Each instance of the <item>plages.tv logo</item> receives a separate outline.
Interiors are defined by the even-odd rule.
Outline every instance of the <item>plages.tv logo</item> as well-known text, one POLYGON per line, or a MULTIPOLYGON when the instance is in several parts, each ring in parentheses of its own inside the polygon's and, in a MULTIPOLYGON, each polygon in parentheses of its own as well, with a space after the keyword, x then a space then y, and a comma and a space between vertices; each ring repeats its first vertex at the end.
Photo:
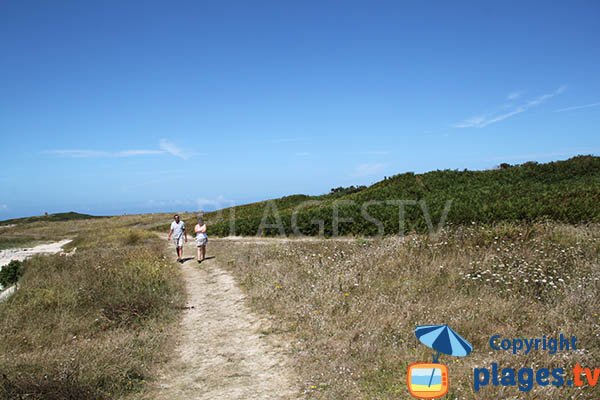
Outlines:
POLYGON ((415 334, 421 343, 427 346, 435 351, 432 362, 418 362, 410 364, 407 371, 407 385, 410 395, 419 399, 432 399, 444 397, 448 392, 449 386, 449 378, 448 367, 438 361, 441 353, 452 356, 463 357, 469 354, 473 350, 473 346, 447 325, 426 325, 415 328, 415 334))

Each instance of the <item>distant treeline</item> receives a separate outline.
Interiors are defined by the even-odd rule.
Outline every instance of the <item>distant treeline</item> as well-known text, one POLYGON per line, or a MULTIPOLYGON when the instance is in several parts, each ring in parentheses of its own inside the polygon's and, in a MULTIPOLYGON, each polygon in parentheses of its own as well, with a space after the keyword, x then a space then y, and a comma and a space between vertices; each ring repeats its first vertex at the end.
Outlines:
POLYGON ((389 177, 369 187, 357 186, 333 188, 329 194, 318 196, 294 195, 268 201, 229 208, 207 214, 210 233, 217 235, 277 235, 282 234, 327 235, 368 235, 424 232, 437 226, 440 221, 453 224, 492 223, 504 221, 534 221, 546 219, 570 223, 600 222, 600 156, 578 156, 568 160, 546 163, 529 162, 518 165, 501 164, 497 169, 481 171, 438 170, 422 174, 405 173, 389 177))
POLYGON ((0 225, 27 223, 42 221, 50 221, 54 222, 59 221, 64 221, 85 219, 100 218, 104 218, 102 217, 85 214, 74 212, 67 212, 63 213, 47 214, 45 215, 11 219, 0 221, 0 225))

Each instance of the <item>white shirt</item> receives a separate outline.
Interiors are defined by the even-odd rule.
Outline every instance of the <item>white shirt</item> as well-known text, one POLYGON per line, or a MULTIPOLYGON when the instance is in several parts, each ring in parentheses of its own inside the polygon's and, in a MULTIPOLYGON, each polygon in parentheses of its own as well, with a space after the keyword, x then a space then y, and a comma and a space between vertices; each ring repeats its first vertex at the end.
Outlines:
POLYGON ((174 239, 178 239, 184 234, 185 228, 185 224, 181 219, 179 223, 176 223, 174 220, 171 224, 171 230, 173 233, 173 237, 174 239))

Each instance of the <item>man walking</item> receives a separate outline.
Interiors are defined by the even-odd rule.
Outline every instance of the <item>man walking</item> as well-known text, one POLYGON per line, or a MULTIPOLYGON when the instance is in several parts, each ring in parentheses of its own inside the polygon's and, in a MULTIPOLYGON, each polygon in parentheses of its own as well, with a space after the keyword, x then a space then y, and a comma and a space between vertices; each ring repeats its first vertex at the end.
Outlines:
POLYGON ((169 242, 172 238, 175 244, 177 255, 177 261, 183 264, 183 247, 185 242, 187 242, 187 234, 185 230, 185 222, 181 221, 179 215, 175 213, 174 220, 171 224, 170 229, 168 236, 169 242))

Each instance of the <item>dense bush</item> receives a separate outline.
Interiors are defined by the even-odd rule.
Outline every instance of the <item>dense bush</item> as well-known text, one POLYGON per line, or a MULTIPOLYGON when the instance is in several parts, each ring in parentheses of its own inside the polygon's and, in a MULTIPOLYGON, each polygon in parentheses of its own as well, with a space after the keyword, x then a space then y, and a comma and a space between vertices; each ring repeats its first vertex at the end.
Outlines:
POLYGON ((533 162, 485 171, 471 171, 441 170, 423 174, 405 173, 387 178, 367 188, 337 188, 327 195, 317 196, 294 195, 274 200, 230 208, 207 214, 211 233, 219 235, 235 234, 240 235, 278 235, 282 233, 289 234, 361 235, 393 234, 411 232, 424 232, 437 226, 450 202, 446 222, 451 224, 490 223, 520 221, 530 222, 547 219, 570 223, 599 222, 600 218, 600 157, 588 156, 578 156, 568 160, 541 164, 533 162), (397 200, 407 201, 404 207, 404 225, 399 223, 400 211, 397 200), (361 211, 362 205, 369 205, 367 213, 380 223, 365 218, 361 211), (352 219, 335 226, 334 221, 336 211, 340 218, 352 219), (296 233, 293 228, 294 214, 296 214, 296 233), (373 204, 389 200, 392 204, 373 204), (267 227, 260 231, 261 222, 267 227), (322 227, 313 221, 322 221, 322 227))
POLYGON ((22 261, 13 260, 7 265, 2 267, 0 271, 0 283, 1 287, 7 287, 16 284, 23 272, 22 269, 22 261))

